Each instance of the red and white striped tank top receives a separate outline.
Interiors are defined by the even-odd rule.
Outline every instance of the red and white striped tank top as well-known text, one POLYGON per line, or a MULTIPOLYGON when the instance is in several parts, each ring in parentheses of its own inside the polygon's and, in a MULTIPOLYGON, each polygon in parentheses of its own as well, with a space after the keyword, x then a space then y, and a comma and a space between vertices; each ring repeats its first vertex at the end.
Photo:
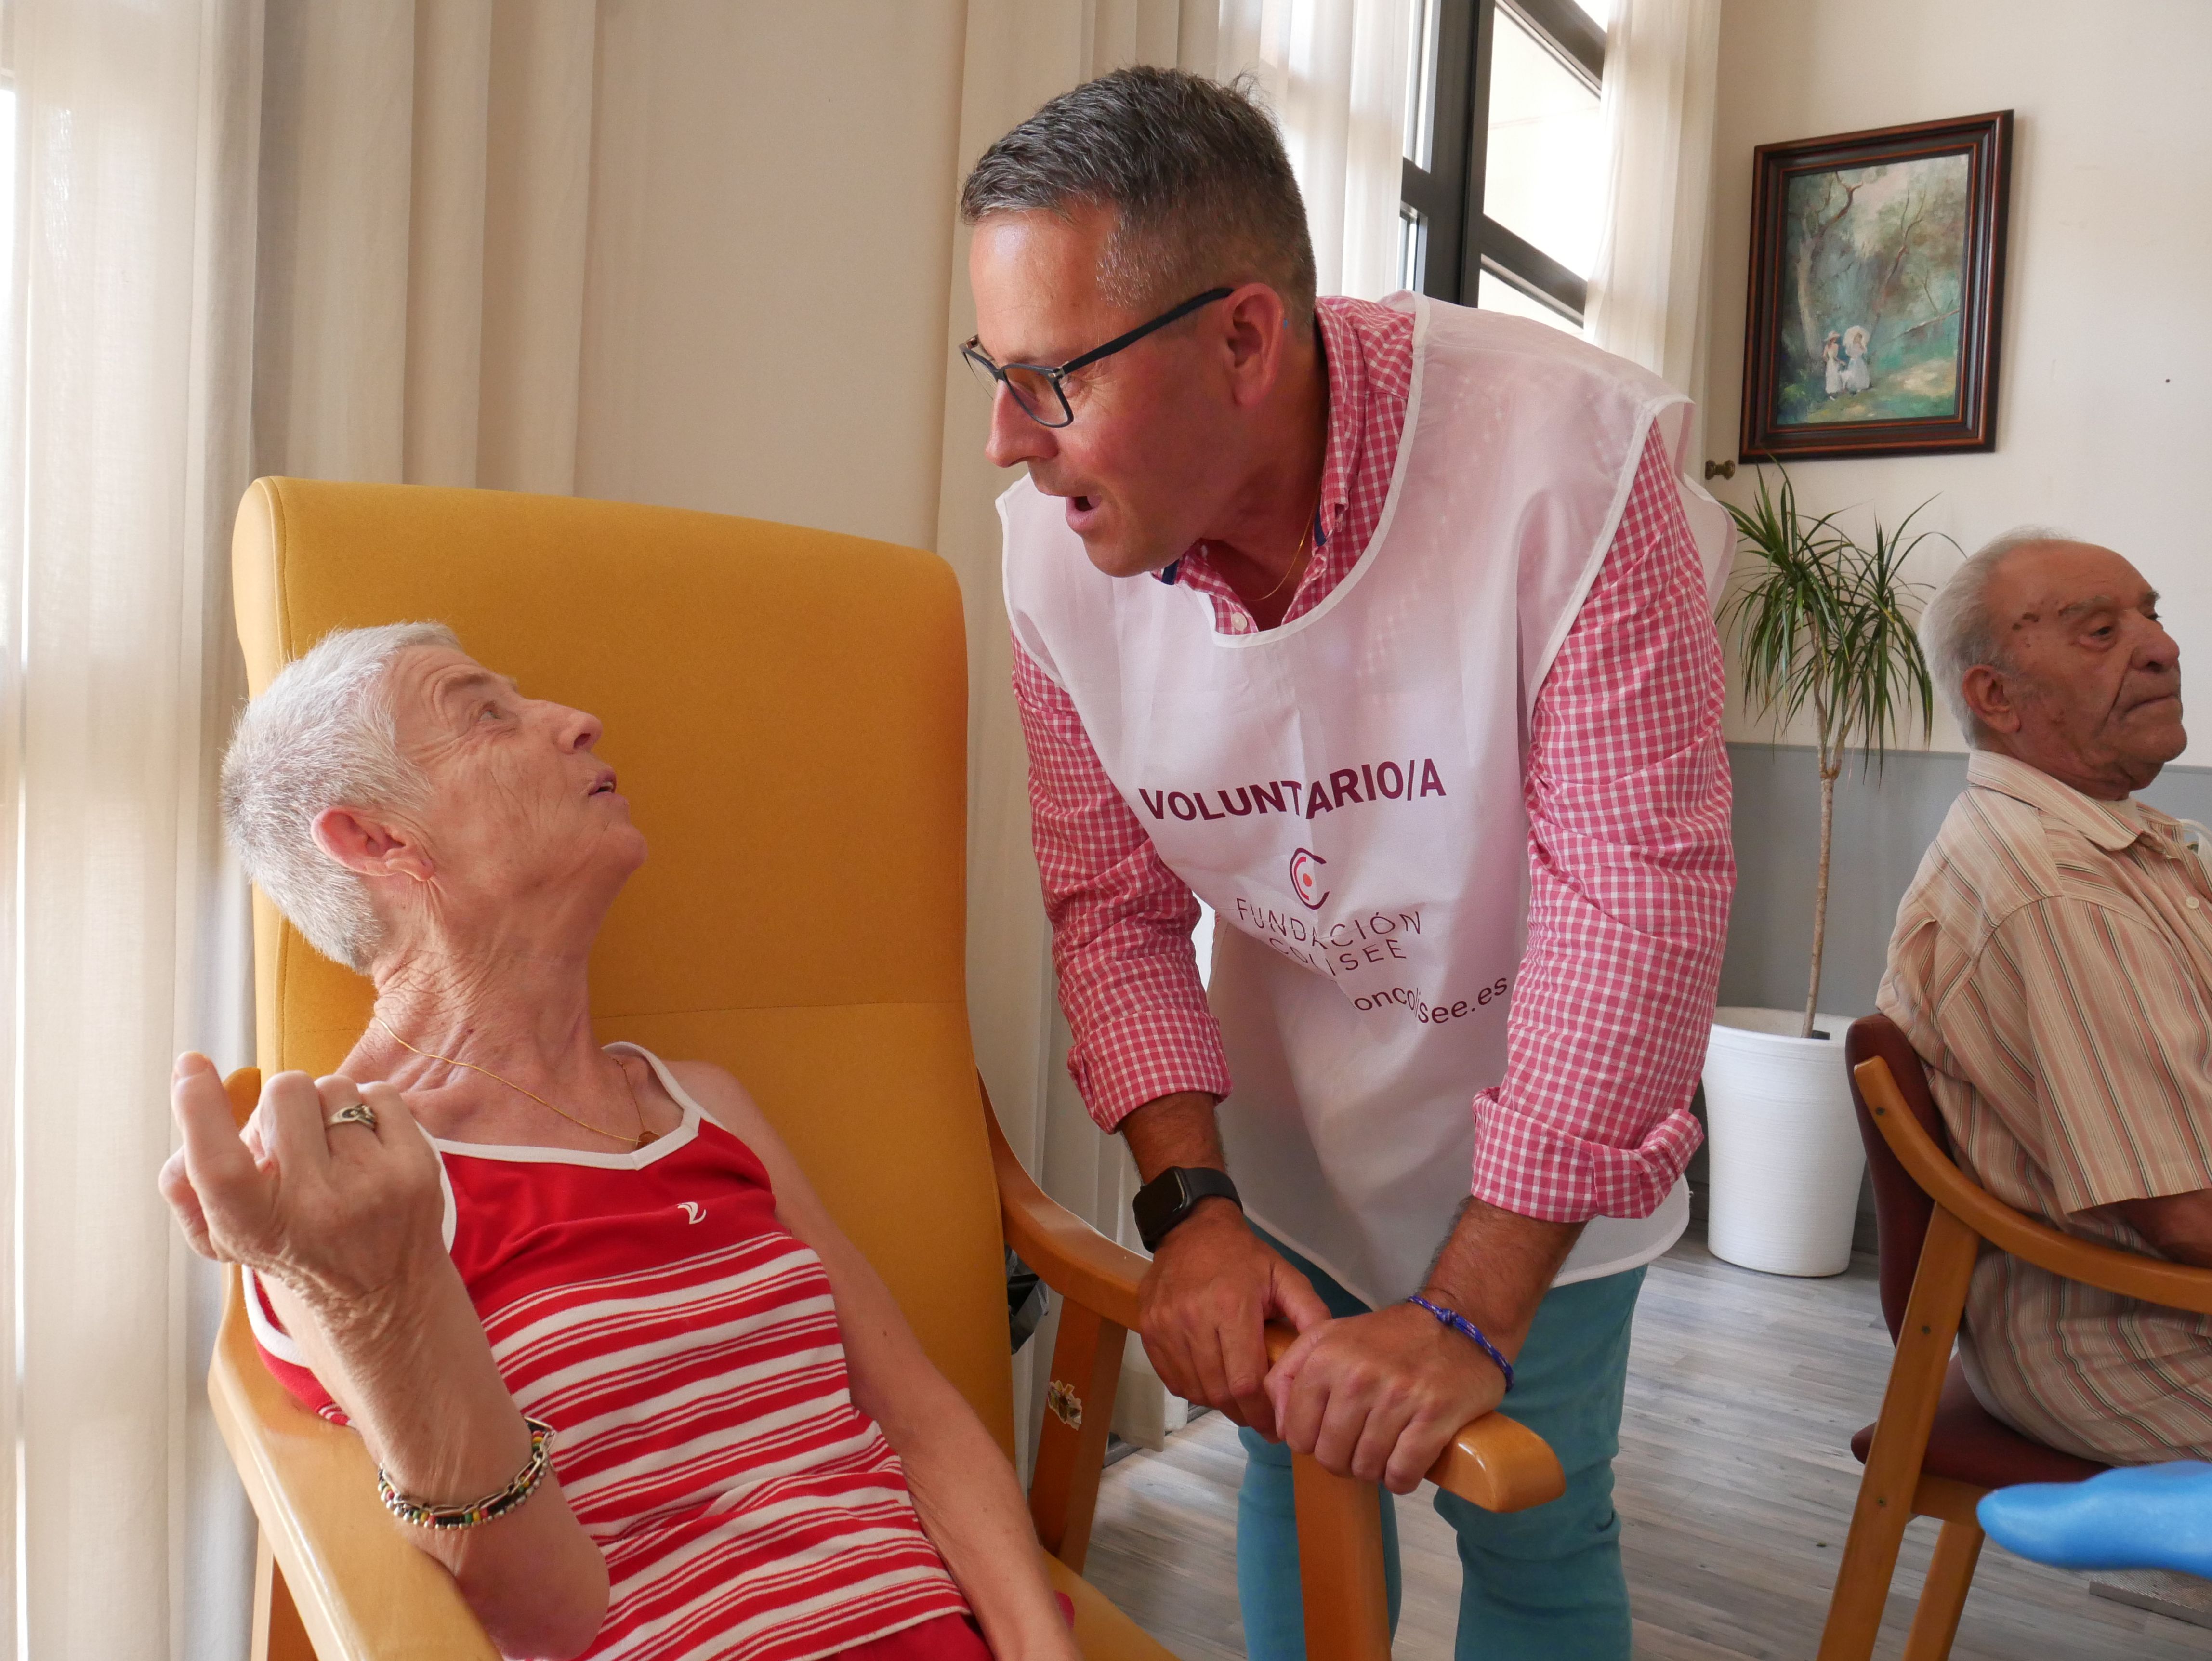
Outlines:
MULTIPOLYGON (((625 1661, 811 1661, 916 1628, 890 1652, 984 1652, 964 1616, 967 1605, 918 1522, 897 1455, 853 1401, 827 1274, 815 1252, 779 1226, 768 1173, 750 1148, 704 1115, 657 1057, 633 1045, 616 1045, 646 1060, 684 1113, 680 1128, 635 1153, 614 1153, 437 1141, 447 1189, 446 1241, 490 1341, 498 1369, 522 1411, 555 1425, 554 1467, 571 1507, 607 1561, 611 1608, 587 1658, 625 1661)), ((248 1312, 270 1370, 309 1408, 342 1424, 344 1418, 278 1323, 248 1272, 248 1312)))

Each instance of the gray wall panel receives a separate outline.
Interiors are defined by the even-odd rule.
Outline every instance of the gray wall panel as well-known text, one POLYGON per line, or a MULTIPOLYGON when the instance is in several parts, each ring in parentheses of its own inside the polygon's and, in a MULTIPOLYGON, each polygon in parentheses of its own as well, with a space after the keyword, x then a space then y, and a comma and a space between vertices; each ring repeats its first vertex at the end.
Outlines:
MULTIPOLYGON (((1738 878, 1720 992, 1722 1004, 1801 1008, 1805 995, 1818 849, 1819 793, 1815 751, 1808 746, 1738 744, 1729 746, 1735 782, 1734 830, 1738 878)), ((1966 777, 1966 757, 1959 754, 1895 753, 1878 775, 1848 764, 1838 782, 1821 1006, 1837 1014, 1855 1016, 1872 1009, 1898 905, 1966 777)), ((2212 769, 2173 767, 2142 794, 2151 804, 2178 816, 2212 823, 2212 769)))

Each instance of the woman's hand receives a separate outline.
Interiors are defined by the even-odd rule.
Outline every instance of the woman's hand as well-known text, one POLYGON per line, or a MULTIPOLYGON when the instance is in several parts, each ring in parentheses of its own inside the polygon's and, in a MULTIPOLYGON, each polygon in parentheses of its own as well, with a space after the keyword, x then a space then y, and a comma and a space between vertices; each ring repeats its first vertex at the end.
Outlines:
MULTIPOLYGON (((163 1166, 159 1184, 195 1250, 216 1261, 242 1262, 268 1279, 271 1305, 377 1461, 402 1491, 434 1504, 459 1503, 500 1488, 527 1458, 530 1439, 441 1237, 443 1198, 437 1156, 394 1087, 289 1072, 269 1078, 252 1122, 240 1133, 217 1073, 206 1057, 188 1052, 176 1064, 172 1099, 185 1144, 163 1166), (357 1101, 374 1110, 374 1126, 329 1119, 357 1101)), ((414 1545, 445 1566, 495 1646, 507 1656, 567 1657, 587 1647, 603 1623, 610 1594, 605 1561, 575 1519, 556 1477, 548 1476, 520 1509, 476 1529, 406 1530, 414 1545)))
POLYGON ((339 1074, 313 1080, 301 1072, 278 1073, 266 1081, 256 1112, 243 1133, 236 1129, 223 1083, 208 1058, 189 1051, 179 1059, 173 1078, 173 1106, 185 1139, 161 1171, 159 1185, 195 1251, 217 1261, 241 1262, 290 1290, 322 1319, 343 1325, 351 1318, 395 1313, 426 1268, 445 1258, 441 1233, 442 1196, 435 1152, 419 1131, 399 1092, 383 1082, 359 1086, 339 1074), (373 1110, 375 1123, 328 1123, 332 1114, 358 1101, 373 1110))

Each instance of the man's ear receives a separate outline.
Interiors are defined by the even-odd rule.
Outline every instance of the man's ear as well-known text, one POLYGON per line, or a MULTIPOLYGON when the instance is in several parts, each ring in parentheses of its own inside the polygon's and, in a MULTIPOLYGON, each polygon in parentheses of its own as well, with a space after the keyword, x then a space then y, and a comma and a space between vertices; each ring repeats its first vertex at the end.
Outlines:
POLYGON ((1989 665, 1978 665, 1966 671, 1961 684, 1965 701, 1983 727, 1990 732, 2001 733, 2018 733, 2022 725, 2021 716, 2002 673, 1989 665))
POLYGON ((1256 404, 1267 395, 1279 377, 1291 343, 1285 332, 1289 320, 1280 297, 1271 287, 1256 283, 1249 284, 1223 303, 1226 348, 1234 397, 1239 404, 1256 404))
POLYGON ((376 820, 349 808, 331 807, 317 815, 312 828, 319 846, 341 865, 364 876, 407 876, 419 881, 427 879, 435 869, 423 848, 404 829, 376 820))

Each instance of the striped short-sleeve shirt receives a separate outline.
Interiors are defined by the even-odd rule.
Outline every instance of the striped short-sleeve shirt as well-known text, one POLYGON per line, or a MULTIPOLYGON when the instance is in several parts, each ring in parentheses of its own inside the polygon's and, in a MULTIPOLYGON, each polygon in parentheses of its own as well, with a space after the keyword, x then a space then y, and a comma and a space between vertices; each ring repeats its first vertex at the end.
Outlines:
MULTIPOLYGON (((1924 1062, 1960 1166, 1995 1197, 2071 1235, 2155 1256, 2142 1235, 2102 1206, 2212 1188, 2212 881, 2173 818, 2138 801, 2098 801, 2013 758, 1983 751, 1901 905, 1878 1004, 1907 1034, 1924 1062)), ((2109 1294, 1991 1250, 1976 1266, 1960 1348, 1978 1394, 1996 1415, 2044 1443, 2109 1463, 2212 1457, 2212 1319, 2109 1294)))
MULTIPOLYGON (((680 1128, 634 1153, 438 1142, 447 1189, 447 1242, 489 1340, 495 1364, 521 1411, 555 1426, 554 1471, 576 1517, 606 1559, 611 1603, 587 1661, 811 1661, 910 1634, 914 1641, 879 1652, 902 1658, 980 1649, 964 1620, 968 1606, 918 1519, 896 1453, 853 1399, 828 1275, 816 1253, 779 1226, 767 1171, 751 1149, 705 1116, 655 1056, 623 1044, 648 1061, 684 1112, 680 1128), (923 1644, 925 1628, 947 1621, 964 1645, 923 1644)), ((306 1405, 343 1424, 343 1415, 276 1320, 258 1286, 249 1286, 249 1313, 270 1367, 306 1405)))

